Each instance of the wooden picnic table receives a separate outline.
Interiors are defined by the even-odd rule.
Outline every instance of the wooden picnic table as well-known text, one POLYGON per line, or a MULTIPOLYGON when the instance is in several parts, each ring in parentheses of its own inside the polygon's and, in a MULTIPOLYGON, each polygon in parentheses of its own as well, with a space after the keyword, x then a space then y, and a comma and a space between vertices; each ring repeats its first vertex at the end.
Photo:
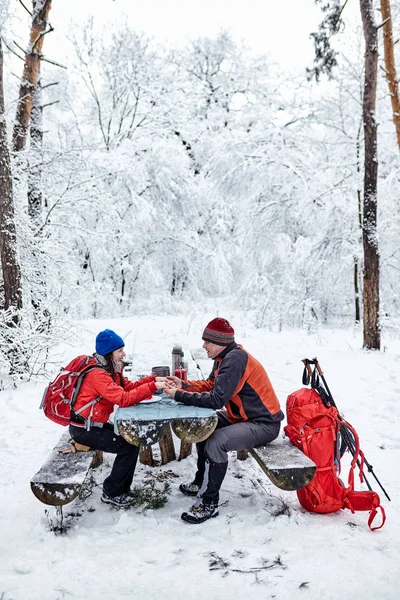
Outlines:
POLYGON ((190 444, 200 442, 208 438, 214 431, 218 421, 216 412, 211 409, 184 405, 168 398, 165 394, 153 396, 152 401, 143 401, 136 405, 130 407, 118 409, 115 415, 114 423, 115 431, 130 443, 137 445, 148 446, 155 444, 167 433, 170 424, 173 431, 178 438, 190 444))

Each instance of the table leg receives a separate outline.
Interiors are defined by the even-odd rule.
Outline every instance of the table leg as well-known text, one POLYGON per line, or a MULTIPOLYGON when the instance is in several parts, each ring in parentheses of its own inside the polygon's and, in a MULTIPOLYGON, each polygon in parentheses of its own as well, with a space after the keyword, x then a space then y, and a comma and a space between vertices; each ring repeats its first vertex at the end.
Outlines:
POLYGON ((167 463, 176 459, 175 451, 171 429, 170 425, 168 423, 165 433, 161 439, 159 440, 159 444, 161 456, 161 462, 163 465, 167 463))
POLYGON ((192 443, 181 440, 179 458, 178 456, 178 461, 180 461, 188 457, 192 452, 192 443))
POLYGON ((141 464, 152 467, 155 466, 155 462, 152 453, 152 447, 150 446, 141 446, 140 449, 139 459, 141 464))

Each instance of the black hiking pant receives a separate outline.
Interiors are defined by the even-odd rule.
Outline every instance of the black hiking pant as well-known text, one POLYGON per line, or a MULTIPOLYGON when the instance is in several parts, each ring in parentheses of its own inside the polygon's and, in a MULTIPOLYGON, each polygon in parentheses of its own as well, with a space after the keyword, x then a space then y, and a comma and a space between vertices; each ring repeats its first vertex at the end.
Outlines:
POLYGON ((280 422, 260 423, 249 421, 233 424, 229 422, 225 413, 217 411, 218 423, 215 430, 208 439, 196 444, 198 457, 197 462, 197 470, 194 481, 201 486, 199 495, 204 503, 219 502, 219 491, 226 473, 228 464, 228 452, 234 450, 245 450, 269 443, 278 437, 280 429, 280 422))
POLYGON ((113 425, 109 423, 105 423, 102 427, 92 426, 88 432, 85 428, 77 427, 71 424, 69 430, 71 437, 77 442, 94 449, 99 450, 117 455, 114 461, 110 475, 103 482, 103 491, 110 496, 117 496, 123 493, 129 492, 132 482, 139 453, 139 447, 129 443, 120 436, 115 434, 113 425))

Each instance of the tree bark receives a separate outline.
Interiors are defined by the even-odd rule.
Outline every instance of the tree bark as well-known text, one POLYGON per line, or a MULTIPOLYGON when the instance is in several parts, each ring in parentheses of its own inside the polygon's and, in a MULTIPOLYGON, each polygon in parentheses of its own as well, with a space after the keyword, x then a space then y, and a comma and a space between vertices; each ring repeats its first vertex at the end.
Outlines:
MULTIPOLYGON (((353 274, 354 289, 355 309, 355 323, 358 324, 361 322, 361 313, 360 276, 360 272, 362 272, 362 268, 360 268, 360 261, 358 255, 353 256, 353 267, 354 265, 353 274)), ((359 228, 359 236, 358 240, 360 244, 362 238, 363 224, 362 217, 363 213, 362 200, 362 193, 361 186, 357 184, 357 209, 359 228)), ((361 166, 360 167, 361 144, 360 140, 362 127, 362 121, 361 119, 357 134, 356 152, 357 162, 357 179, 360 180, 361 166)))
POLYGON ((381 0, 381 13, 383 24, 383 39, 384 51, 385 73, 388 84, 392 107, 393 119, 395 127, 398 147, 400 151, 400 102, 398 84, 395 65, 393 35, 391 11, 390 0, 381 0))
MULTIPOLYGON (((6 310, 11 309, 18 310, 22 308, 21 273, 17 250, 16 239, 16 233, 13 198, 11 165, 7 139, 6 121, 4 111, 3 68, 3 57, 1 41, 0 39, 0 250, 4 292, 3 307, 6 310)), ((18 316, 14 313, 11 324, 18 324, 18 316)))
POLYGON ((42 91, 41 84, 39 78, 34 91, 31 115, 30 138, 31 149, 30 158, 31 165, 29 170, 28 179, 28 214, 34 224, 38 226, 41 220, 42 206, 42 191, 41 187, 42 171, 43 147, 43 120, 42 91))
POLYGON ((360 5, 365 41, 365 61, 363 111, 364 143, 364 184, 363 207, 363 239, 364 261, 363 288, 363 348, 380 349, 379 296, 379 269, 380 271, 377 232, 377 181, 378 165, 377 148, 376 101, 377 75, 378 60, 377 31, 373 14, 373 0, 360 0, 360 5))
POLYGON ((44 37, 48 21, 48 16, 51 6, 51 0, 33 0, 33 6, 32 21, 29 44, 26 54, 22 80, 19 91, 19 98, 17 106, 16 117, 13 132, 13 139, 12 143, 13 151, 21 151, 25 149, 31 115, 33 94, 39 77, 41 53, 43 45, 44 37))

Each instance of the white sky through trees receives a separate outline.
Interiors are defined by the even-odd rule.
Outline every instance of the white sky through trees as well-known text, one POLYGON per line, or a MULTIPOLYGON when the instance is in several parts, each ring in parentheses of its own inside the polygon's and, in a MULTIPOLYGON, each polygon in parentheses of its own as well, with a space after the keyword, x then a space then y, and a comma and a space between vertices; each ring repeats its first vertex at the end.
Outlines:
POLYGON ((75 22, 83 21, 90 15, 94 15, 97 24, 104 23, 126 15, 131 26, 161 41, 180 44, 199 36, 214 36, 222 29, 228 29, 237 41, 244 40, 256 53, 268 53, 274 61, 278 61, 285 69, 308 66, 313 56, 313 47, 309 35, 316 27, 321 17, 321 13, 312 0, 239 0, 91 0, 71 0, 67 2, 53 2, 50 18, 56 32, 47 38, 47 52, 59 58, 63 50, 60 44, 60 35, 67 32, 71 19, 75 22))

